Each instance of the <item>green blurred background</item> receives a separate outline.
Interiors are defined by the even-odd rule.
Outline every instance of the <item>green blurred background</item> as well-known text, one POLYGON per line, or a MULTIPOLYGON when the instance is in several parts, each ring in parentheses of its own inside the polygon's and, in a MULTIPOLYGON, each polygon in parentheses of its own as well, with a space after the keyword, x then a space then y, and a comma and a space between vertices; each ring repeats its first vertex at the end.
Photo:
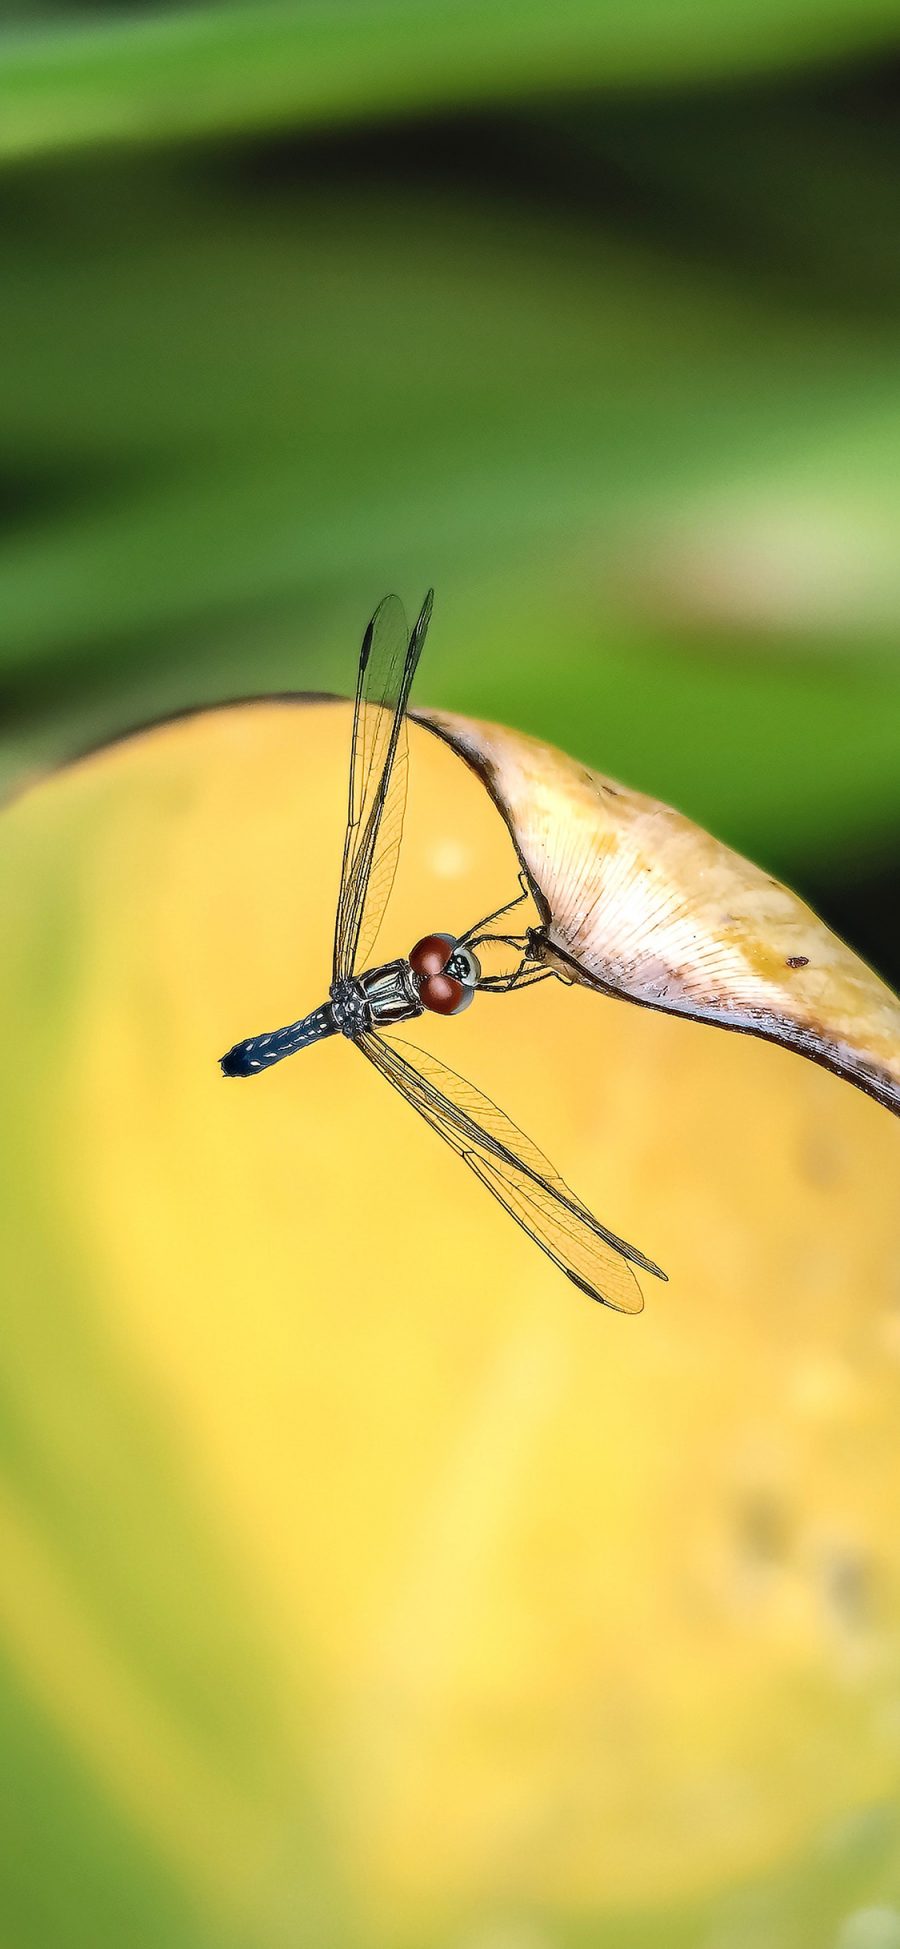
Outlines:
POLYGON ((433 580, 438 608, 419 700, 507 720, 673 802, 798 884, 886 975, 898 977, 897 838, 900 827, 900 473, 900 138, 893 0, 634 0, 625 8, 599 0, 332 0, 322 5, 6 8, 0 59, 3 302, 0 317, 2 766, 7 779, 128 724, 184 704, 276 687, 348 688, 362 619, 389 586, 413 603, 433 580))
MULTIPOLYGON (((417 700, 511 723, 675 804, 791 881, 892 981, 900 978, 900 3, 880 0, 325 0, 323 5, 0 7, 0 783, 7 790, 113 732, 181 707, 276 688, 349 689, 363 621, 389 587, 413 608, 433 581, 437 604, 417 700)), ((3 1944, 175 1944, 221 1949, 233 1936, 169 1899, 154 1862, 12 1682, 2 1699, 3 1944)), ((183 1579, 161 1634, 176 1696, 226 1718, 250 1769, 276 1769, 278 1714, 226 1605, 207 1626, 222 1672, 190 1639, 194 1587, 183 1579), (227 1674, 245 1665, 249 1693, 231 1704, 227 1674)), ((207 1535, 169 1534, 167 1508, 178 1501, 127 1398, 108 1450, 123 1455, 123 1533, 147 1502, 122 1561, 122 1618, 167 1602, 166 1555, 206 1577, 207 1535)), ((106 1388, 103 1350, 56 1325, 71 1270, 46 1223, 48 1318, 28 1383, 43 1411, 48 1351, 91 1401, 106 1388)), ((658 1928, 607 1917, 602 1943, 728 1949, 774 1943, 749 1894, 724 1934, 709 1935, 702 1907, 658 1928)), ((782 1944, 812 1949, 834 1872, 817 1855, 784 1878, 782 1944)), ((21 1373, 10 1363, 5 1472, 42 1509, 49 1462, 19 1431, 21 1373)), ((239 1947, 345 1940, 337 1897, 327 1922, 274 1911, 265 1924, 233 1931, 239 1947)), ((839 1832, 861 1903, 881 1844, 877 1810, 839 1832)), ((874 1906, 847 1924, 839 1949, 898 1949, 898 1910, 874 1906)), ((92 1516, 76 1487, 60 1518, 59 1561, 93 1565, 92 1516)), ((465 1949, 546 1949, 526 1917, 519 1932, 466 1935, 465 1949)), ((47 1455, 78 1417, 47 1396, 47 1455)), ((295 1806, 287 1828, 316 1854, 316 1817, 295 1806)), ((98 1440, 97 1469, 115 1503, 121 1485, 98 1440)), ((580 1949, 601 1939, 590 1921, 557 1939, 580 1949)), ((40 1202, 16 1214, 29 1237, 42 1232, 40 1202)), ((29 1001, 29 967, 10 986, 29 1001)))

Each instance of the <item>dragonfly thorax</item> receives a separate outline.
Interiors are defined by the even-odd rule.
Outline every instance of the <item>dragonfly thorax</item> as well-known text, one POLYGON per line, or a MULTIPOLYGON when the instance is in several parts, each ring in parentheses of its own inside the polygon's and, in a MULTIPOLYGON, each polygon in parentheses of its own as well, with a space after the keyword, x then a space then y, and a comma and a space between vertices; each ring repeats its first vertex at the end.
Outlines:
POLYGON ((361 1035, 371 1024, 373 1014, 360 981, 350 976, 338 978, 332 985, 330 991, 332 1020, 335 1028, 351 1040, 361 1035))
POLYGON ((411 1020, 424 1011, 408 960, 396 960, 368 970, 356 977, 341 977, 331 985, 331 1004, 334 1023, 341 1032, 353 1040, 370 1028, 386 1027, 411 1020))

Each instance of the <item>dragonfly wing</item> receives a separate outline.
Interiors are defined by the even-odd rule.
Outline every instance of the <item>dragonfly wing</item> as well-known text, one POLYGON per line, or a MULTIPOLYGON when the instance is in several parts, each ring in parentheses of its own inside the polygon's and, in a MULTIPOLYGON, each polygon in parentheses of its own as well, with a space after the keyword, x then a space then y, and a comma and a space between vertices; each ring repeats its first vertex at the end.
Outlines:
POLYGON ((533 1142, 490 1100, 467 1081, 418 1048, 370 1032, 360 1037, 359 1046, 378 1070, 442 1136, 533 1239, 585 1294, 622 1312, 641 1312, 644 1300, 633 1269, 634 1265, 664 1280, 666 1275, 649 1259, 601 1225, 573 1193, 533 1142))
POLYGON ((432 595, 430 591, 410 637, 400 599, 390 595, 381 603, 367 629, 361 649, 352 736, 348 812, 335 931, 333 970, 334 980, 350 974, 370 956, 391 891, 399 855, 406 798, 407 748, 406 714, 411 685, 431 615, 432 595))

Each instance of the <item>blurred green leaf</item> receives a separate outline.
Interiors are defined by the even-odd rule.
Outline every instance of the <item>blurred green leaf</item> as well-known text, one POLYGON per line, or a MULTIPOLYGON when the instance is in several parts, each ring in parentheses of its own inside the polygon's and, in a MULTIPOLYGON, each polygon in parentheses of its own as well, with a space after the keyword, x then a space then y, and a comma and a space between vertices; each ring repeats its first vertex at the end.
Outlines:
POLYGON ((513 721, 662 796, 786 870, 802 848, 878 837, 900 813, 898 595, 890 536, 900 520, 895 458, 900 419, 900 360, 892 318, 804 312, 767 287, 574 220, 564 225, 499 204, 476 213, 462 195, 373 184, 288 185, 280 192, 133 168, 109 177, 82 165, 51 199, 41 178, 22 179, 5 215, 8 288, 0 328, 0 413, 10 516, 0 551, 0 666, 14 723, 6 773, 158 711, 272 687, 348 689, 361 623, 387 586, 398 585, 411 603, 433 579, 439 607, 422 699, 513 721), (742 638, 747 526, 771 509, 772 534, 757 544, 759 580, 780 561, 782 597, 751 654, 742 638), (703 548, 723 574, 732 535, 733 614, 704 611, 703 548), (878 602, 870 546, 861 590, 851 547, 878 519, 885 568, 878 602), (804 584, 791 585, 791 509, 810 528, 804 584), (811 632, 808 584, 830 592, 811 632), (832 672, 810 677, 809 663, 827 652, 832 672))
POLYGON ((0 124, 0 157, 32 156, 84 144, 156 141, 193 135, 285 126, 314 125, 521 96, 766 70, 891 43, 900 22, 897 0, 864 0, 824 9, 814 0, 637 0, 624 7, 611 0, 516 0, 330 0, 296 4, 194 7, 104 21, 92 17, 9 36, 2 50, 3 115, 0 124))
POLYGON ((499 225, 453 201, 322 190, 267 209, 183 192, 141 207, 95 204, 82 222, 41 239, 33 227, 6 252, 11 277, 0 332, 0 425, 24 514, 0 552, 0 605, 6 670, 165 628, 352 578, 360 585, 392 573, 428 581, 540 547, 579 549, 599 580, 627 543, 633 557, 649 522, 721 496, 815 491, 841 508, 868 492, 895 506, 900 367, 893 331, 815 326, 657 256, 508 215, 499 225), (39 520, 27 518, 29 482, 45 497, 39 520))

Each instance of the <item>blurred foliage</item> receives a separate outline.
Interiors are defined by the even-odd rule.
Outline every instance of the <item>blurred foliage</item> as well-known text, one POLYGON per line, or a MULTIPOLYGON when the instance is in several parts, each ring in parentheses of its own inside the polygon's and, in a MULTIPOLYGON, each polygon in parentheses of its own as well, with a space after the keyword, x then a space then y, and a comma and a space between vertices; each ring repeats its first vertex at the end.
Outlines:
MULTIPOLYGON (((270 687, 348 687, 362 619, 386 587, 438 586, 438 611, 421 698, 518 723, 663 796, 829 899, 829 878, 891 853, 900 816, 898 487, 900 147, 888 69, 797 66, 892 32, 892 8, 556 7, 399 7, 143 9, 18 21, 3 50, 6 158, 0 213, 6 280, 0 328, 2 682, 6 777, 138 718, 190 702, 270 687), (402 109, 406 118, 378 131, 353 128, 402 109), (747 64, 770 78, 737 81, 747 64)), ((891 970, 889 933, 859 940, 891 970)))
MULTIPOLYGON (((187 135, 334 122, 548 93, 552 90, 646 83, 665 85, 699 76, 723 77, 888 44, 900 21, 897 0, 864 0, 827 9, 812 0, 635 0, 626 8, 610 0, 515 0, 330 0, 263 0, 263 4, 126 9, 111 5, 87 18, 74 6, 75 22, 42 38, 11 40, 5 61, 6 95, 0 153, 30 155, 94 140, 157 141, 187 135)), ((16 6, 14 17, 27 22, 65 13, 38 2, 16 6)))
MULTIPOLYGON (((0 777, 7 786, 128 725, 182 706, 273 688, 349 689, 363 622, 386 589, 438 593, 418 700, 515 723, 672 802, 791 879, 896 982, 900 977, 900 476, 900 138, 895 0, 428 0, 335 0, 318 6, 0 6, 0 777)), ((2 1682, 5 1935, 15 1949, 72 1942, 209 1946, 351 1939, 346 1870, 322 1843, 292 1665, 289 1723, 266 1635, 282 1614, 235 1574, 232 1493, 192 1499, 191 1410, 146 1382, 155 1302, 165 1292, 167 1358, 184 1363, 191 1295, 218 1320, 204 1231, 174 1206, 203 1192, 220 1096, 171 1176, 164 1118, 148 1177, 134 1152, 127 1212, 147 1185, 141 1261, 114 1280, 100 1170, 156 1100, 157 1034, 212 977, 190 931, 204 888, 158 949, 151 995, 133 951, 126 990, 104 989, 111 906, 137 888, 151 850, 163 899, 180 847, 170 805, 137 795, 100 822, 119 862, 91 907, 93 829, 4 865, 5 1019, 21 1060, 6 1077, 4 1201, 16 1319, 3 1412, 7 1638, 29 1650, 2 1682), (240 1924, 210 1895, 223 1854, 236 1883, 260 1870, 258 1807, 271 1857, 240 1924), (106 1026, 137 997, 138 1018, 90 1080, 106 1026), (115 1058, 138 1047, 137 1095, 122 1094, 115 1058), (317 1912, 298 1915, 301 1835, 317 1912), (157 1232, 165 1265, 136 1305, 157 1232), (148 1338, 120 1352, 121 1308, 148 1338), (57 1064, 76 1062, 57 1112, 57 1064), (71 1181, 84 1146, 90 1189, 71 1181)), ((882 1757, 828 1824, 748 1859, 716 1920, 728 1949, 828 1943, 842 1913, 898 1899, 890 1701, 882 1757)), ((890 1279, 853 1270, 858 1215, 886 1211, 876 1110, 799 1066, 798 1097, 771 1125, 785 1144, 801 1103, 846 1104, 847 1228, 831 1269, 847 1310, 815 1312, 827 1380, 851 1340, 856 1278, 874 1308, 890 1279)), ((723 1251, 742 1276, 772 1184, 750 1180, 742 1220, 730 1212, 744 1095, 727 1101, 732 1150, 720 1145, 712 1080, 751 1058, 713 1036, 704 1093, 686 1062, 667 1097, 710 1117, 703 1182, 722 1156, 723 1251)), ((621 1913, 548 1909, 550 1944, 708 1944, 711 1912, 697 1879, 672 1908, 643 1913, 640 1859, 621 1913)), ((850 1782, 869 1696, 849 1676, 818 1761, 816 1723, 798 1763, 850 1782)), ((281 1217, 283 1304, 307 1320, 293 1167, 281 1217)), ((539 1900, 520 1928, 466 1939, 473 1949, 545 1949, 539 1900)), ((393 1304, 383 1248, 360 1376, 380 1373, 383 1303, 393 1304)), ((813 1508, 805 1568, 780 1562, 765 1588, 790 1609, 820 1547, 813 1508)), ((214 1329, 201 1325, 197 1397, 212 1414, 221 1385, 214 1329)), ((590 1015, 599 1102, 618 1058, 590 1015)), ((336 1401, 350 1350, 338 1327, 324 1356, 336 1401)), ((259 1326, 250 1305, 229 1319, 235 1363, 259 1326)), ((669 1152, 641 1187, 640 1210, 665 1202, 669 1152)), ((254 866, 238 816, 222 833, 250 885, 254 866)), ((634 1014, 621 1037, 635 1064, 657 1033, 634 1014)), ((826 1163, 811 1227, 842 1210, 826 1163)), ((709 1281, 705 1208, 684 1253, 709 1281)), ((762 1146, 772 1100, 761 1088, 746 1123, 762 1146)), ((801 1476, 806 1428, 779 1402, 801 1476)), ((345 1151, 345 1123, 330 1125, 325 1180, 345 1151)), ((354 1609, 344 1556, 330 1618, 354 1609)), ((227 1232, 232 1205, 220 1189, 201 1209, 227 1232)), ((656 1538, 633 1513, 650 1589, 656 1538)), ((422 1194, 428 1245, 448 1221, 422 1194)), ((313 1142, 294 1104, 285 1147, 313 1142)), ((388 1441, 397 1404, 387 1388, 376 1432, 388 1441)), ((262 1407, 283 1350, 274 1325, 262 1407)), ((293 995, 296 968, 285 933, 280 973, 293 995)), ((256 1025, 232 1015, 222 1009, 223 1040, 256 1025)), ((642 1100, 622 1066, 621 1110, 642 1100)), ((208 938, 230 959, 221 910, 208 938)), ((788 1214, 795 1151, 781 1158, 788 1214)), ((403 1378, 408 1323, 392 1356, 403 1378)))

